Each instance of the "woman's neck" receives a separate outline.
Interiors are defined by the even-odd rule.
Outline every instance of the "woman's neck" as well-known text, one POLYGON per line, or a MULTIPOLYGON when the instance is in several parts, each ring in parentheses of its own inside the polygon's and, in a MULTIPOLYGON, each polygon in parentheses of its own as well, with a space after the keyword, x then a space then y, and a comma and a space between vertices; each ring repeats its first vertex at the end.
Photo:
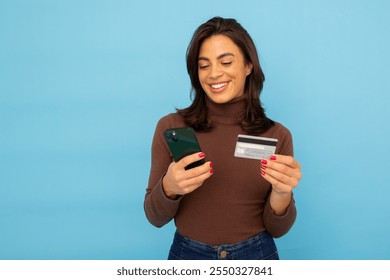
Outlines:
POLYGON ((243 115, 245 111, 245 107, 246 105, 245 100, 245 96, 243 95, 232 100, 226 103, 217 103, 213 102, 210 98, 206 96, 206 104, 208 108, 208 115, 211 120, 215 123, 228 124, 240 124, 243 115))

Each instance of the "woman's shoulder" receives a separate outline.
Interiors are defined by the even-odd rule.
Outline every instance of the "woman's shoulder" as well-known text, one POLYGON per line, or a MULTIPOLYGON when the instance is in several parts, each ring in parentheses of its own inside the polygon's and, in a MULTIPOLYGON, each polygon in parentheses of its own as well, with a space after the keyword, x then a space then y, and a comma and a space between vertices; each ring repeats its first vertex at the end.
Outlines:
POLYGON ((157 127, 163 130, 170 128, 182 127, 186 126, 184 121, 182 117, 177 113, 170 113, 170 114, 163 116, 158 122, 157 127))
POLYGON ((293 144, 292 135, 289 129, 280 123, 274 121, 274 125, 265 133, 261 136, 277 139, 278 143, 276 151, 277 154, 281 154, 293 156, 293 144))
POLYGON ((274 121, 274 125, 269 128, 262 136, 266 137, 275 138, 287 137, 291 137, 291 133, 289 129, 280 123, 276 121, 274 121))

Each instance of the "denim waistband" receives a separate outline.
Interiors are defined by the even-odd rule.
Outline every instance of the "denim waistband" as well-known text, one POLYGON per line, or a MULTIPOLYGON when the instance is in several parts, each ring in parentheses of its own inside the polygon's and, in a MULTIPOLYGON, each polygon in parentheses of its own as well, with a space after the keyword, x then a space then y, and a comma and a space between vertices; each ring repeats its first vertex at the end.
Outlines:
POLYGON ((262 232, 257 235, 238 243, 230 244, 225 244, 217 246, 206 244, 189 238, 182 235, 177 231, 176 231, 169 255, 168 259, 188 259, 192 260, 199 259, 207 260, 218 259, 235 259, 239 260, 258 259, 279 259, 275 243, 272 237, 266 232, 262 232))

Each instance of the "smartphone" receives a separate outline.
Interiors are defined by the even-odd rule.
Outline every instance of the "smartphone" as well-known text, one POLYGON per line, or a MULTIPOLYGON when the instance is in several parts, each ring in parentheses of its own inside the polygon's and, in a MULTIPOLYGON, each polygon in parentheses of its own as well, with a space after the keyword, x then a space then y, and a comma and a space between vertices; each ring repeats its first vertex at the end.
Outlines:
MULTIPOLYGON (((165 138, 173 158, 176 163, 184 157, 201 151, 198 141, 196 137, 195 132, 191 127, 183 127, 179 128, 171 128, 164 131, 164 136, 165 138)), ((190 164, 185 167, 186 170, 199 166, 205 163, 205 159, 200 159, 200 160, 190 164)))

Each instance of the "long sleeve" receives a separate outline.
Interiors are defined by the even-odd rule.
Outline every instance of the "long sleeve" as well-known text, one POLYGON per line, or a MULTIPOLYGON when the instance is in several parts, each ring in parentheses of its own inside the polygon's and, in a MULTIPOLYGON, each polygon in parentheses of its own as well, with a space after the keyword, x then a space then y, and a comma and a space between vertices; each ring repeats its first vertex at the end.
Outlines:
POLYGON ((263 221, 268 233, 274 238, 278 238, 286 234, 290 230, 294 223, 296 219, 297 212, 296 210, 294 198, 292 200, 287 209, 285 214, 281 216, 275 215, 271 207, 269 201, 268 197, 264 210, 263 221))
MULTIPOLYGON (((286 234, 291 228, 296 220, 297 212, 293 196, 285 214, 281 216, 275 215, 270 205, 269 196, 270 192, 269 191, 264 209, 263 217, 263 221, 266 228, 268 232, 272 237, 277 238, 282 236, 286 234)), ((293 145, 291 133, 285 128, 286 132, 284 133, 285 137, 283 139, 279 139, 279 145, 276 153, 279 154, 293 156, 293 145)))
MULTIPOLYGON (((270 184, 259 173, 259 161, 250 159, 234 157, 234 153, 238 134, 245 134, 237 117, 245 106, 243 98, 231 104, 215 105, 209 105, 209 111, 210 117, 214 123, 214 127, 211 131, 195 133, 202 150, 206 154, 207 160, 213 162, 214 173, 198 188, 192 192, 180 197, 176 200, 169 199, 164 193, 162 182, 170 164, 173 160, 163 134, 167 128, 186 127, 184 120, 176 113, 165 116, 158 122, 153 139, 151 153, 151 168, 144 203, 145 214, 150 223, 157 227, 161 227, 174 219, 177 230, 184 236, 210 245, 233 244, 244 240, 256 235, 260 232, 267 231, 274 237, 278 237, 288 232, 294 222, 296 216, 295 201, 291 202, 284 216, 276 216, 270 206, 269 199, 270 184)), ((276 153, 288 155, 293 155, 291 135, 287 128, 276 122, 270 129, 258 136, 274 138, 278 139, 276 153)))
POLYGON ((164 139, 163 133, 166 128, 178 126, 179 124, 175 123, 175 118, 169 115, 160 120, 157 125, 153 139, 151 153, 151 167, 148 185, 146 192, 144 203, 144 208, 146 216, 150 223, 157 227, 161 227, 171 221, 177 213, 180 202, 180 198, 176 200, 169 199, 165 194, 163 190, 162 179, 166 172, 172 160, 168 147, 164 139))

